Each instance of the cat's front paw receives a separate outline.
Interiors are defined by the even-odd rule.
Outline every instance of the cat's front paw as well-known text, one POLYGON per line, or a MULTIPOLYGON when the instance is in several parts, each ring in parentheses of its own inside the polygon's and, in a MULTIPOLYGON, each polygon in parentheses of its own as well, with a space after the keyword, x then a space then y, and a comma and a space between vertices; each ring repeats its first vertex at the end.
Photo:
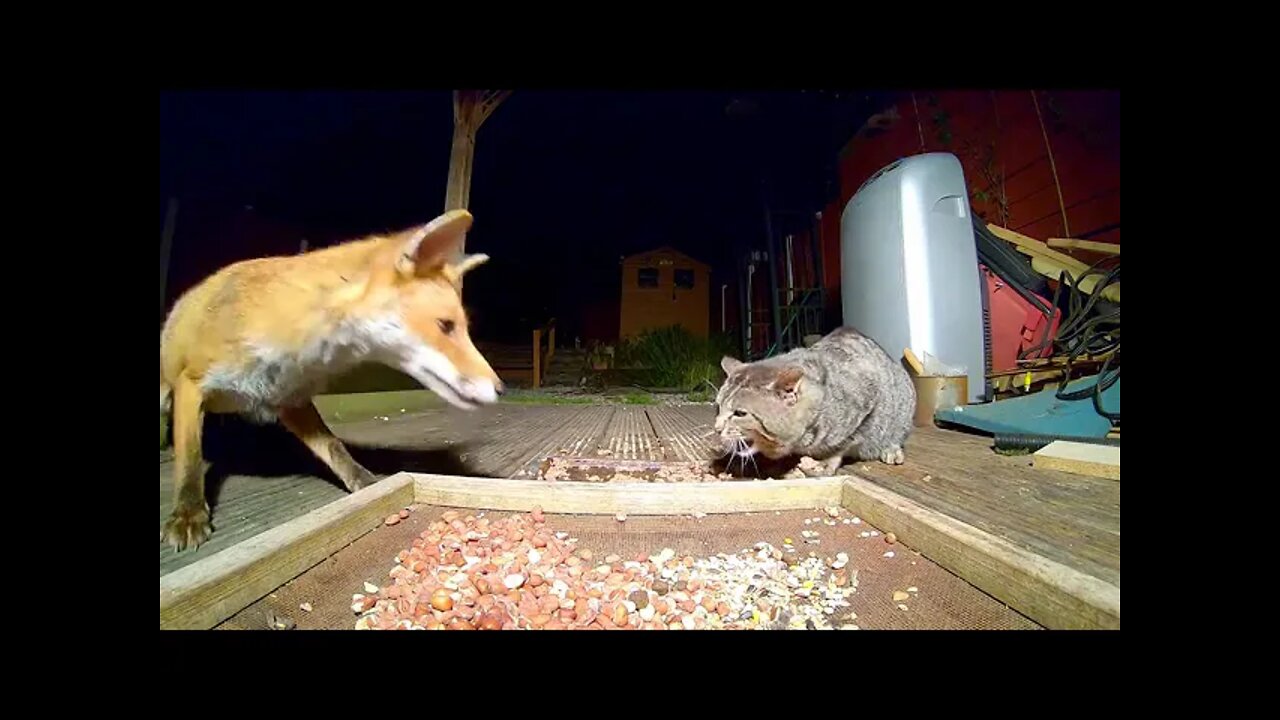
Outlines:
POLYGON ((903 449, 899 446, 894 445, 884 450, 881 454, 880 459, 883 463, 891 465, 902 465, 905 461, 905 454, 903 449))

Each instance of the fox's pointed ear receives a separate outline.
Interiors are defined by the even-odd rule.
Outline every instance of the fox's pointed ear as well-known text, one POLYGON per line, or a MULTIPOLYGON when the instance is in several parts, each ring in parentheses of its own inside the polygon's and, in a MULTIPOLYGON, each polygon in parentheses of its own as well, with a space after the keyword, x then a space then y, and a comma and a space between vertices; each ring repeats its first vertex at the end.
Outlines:
POLYGON ((491 258, 486 254, 469 254, 456 263, 449 262, 439 269, 440 271, 448 281, 455 285, 459 285, 461 281, 462 276, 471 270, 485 263, 491 258))
POLYGON ((464 209, 449 211, 413 232, 403 243, 396 259, 396 272, 404 277, 420 277, 442 268, 456 256, 473 221, 471 214, 464 209))

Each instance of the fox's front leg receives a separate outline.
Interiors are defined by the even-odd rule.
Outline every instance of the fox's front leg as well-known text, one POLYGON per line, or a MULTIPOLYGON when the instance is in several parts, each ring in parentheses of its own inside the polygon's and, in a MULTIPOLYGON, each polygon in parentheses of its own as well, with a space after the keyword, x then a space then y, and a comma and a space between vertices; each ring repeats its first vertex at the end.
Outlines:
POLYGON ((185 376, 180 376, 173 386, 172 416, 175 457, 174 480, 174 505, 171 515, 162 528, 161 539, 179 550, 197 547, 208 539, 212 532, 209 507, 205 495, 202 447, 203 399, 198 385, 185 376))
POLYGON ((344 445, 331 431, 326 425, 312 402, 307 402, 303 407, 281 409, 279 415, 282 424, 308 447, 314 455, 327 465, 338 477, 350 492, 354 492, 376 482, 378 478, 354 460, 344 445))

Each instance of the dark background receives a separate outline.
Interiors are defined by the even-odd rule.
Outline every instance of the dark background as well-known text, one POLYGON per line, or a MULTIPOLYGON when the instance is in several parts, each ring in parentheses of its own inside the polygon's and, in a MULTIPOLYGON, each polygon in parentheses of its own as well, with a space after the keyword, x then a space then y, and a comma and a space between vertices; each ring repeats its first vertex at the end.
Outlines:
MULTIPOLYGON (((733 274, 740 254, 764 244, 764 202, 780 213, 812 214, 838 193, 837 153, 883 99, 884 93, 857 91, 681 92, 516 90, 478 131, 469 206, 477 220, 467 250, 491 254, 492 263, 468 278, 466 298, 479 339, 522 339, 526 329, 555 315, 567 340, 580 333, 586 314, 616 314, 621 256, 667 244, 711 264, 720 278, 733 274)), ((452 132, 452 98, 450 92, 194 91, 161 95, 161 216, 168 197, 180 199, 167 302, 217 268, 238 259, 296 251, 301 236, 313 247, 425 222, 442 212, 452 132), (237 232, 237 212, 254 214, 253 232, 237 232)))

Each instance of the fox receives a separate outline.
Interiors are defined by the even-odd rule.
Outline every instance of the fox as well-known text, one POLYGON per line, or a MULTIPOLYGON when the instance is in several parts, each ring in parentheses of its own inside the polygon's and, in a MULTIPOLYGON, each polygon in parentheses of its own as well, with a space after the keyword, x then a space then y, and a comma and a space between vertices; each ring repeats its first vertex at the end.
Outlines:
POLYGON ((404 373, 454 406, 468 411, 497 401, 505 385, 470 339, 467 314, 461 300, 462 277, 490 259, 486 254, 463 255, 461 249, 474 220, 467 210, 451 210, 422 226, 394 233, 375 235, 294 256, 249 259, 225 266, 181 295, 164 321, 160 339, 160 401, 162 417, 171 418, 174 458, 174 498, 172 512, 162 526, 161 541, 180 551, 197 548, 211 537, 213 528, 205 492, 202 429, 205 413, 241 415, 258 424, 280 423, 333 472, 349 492, 359 491, 380 479, 358 463, 322 419, 313 402, 329 380, 364 362, 381 363, 404 373))

